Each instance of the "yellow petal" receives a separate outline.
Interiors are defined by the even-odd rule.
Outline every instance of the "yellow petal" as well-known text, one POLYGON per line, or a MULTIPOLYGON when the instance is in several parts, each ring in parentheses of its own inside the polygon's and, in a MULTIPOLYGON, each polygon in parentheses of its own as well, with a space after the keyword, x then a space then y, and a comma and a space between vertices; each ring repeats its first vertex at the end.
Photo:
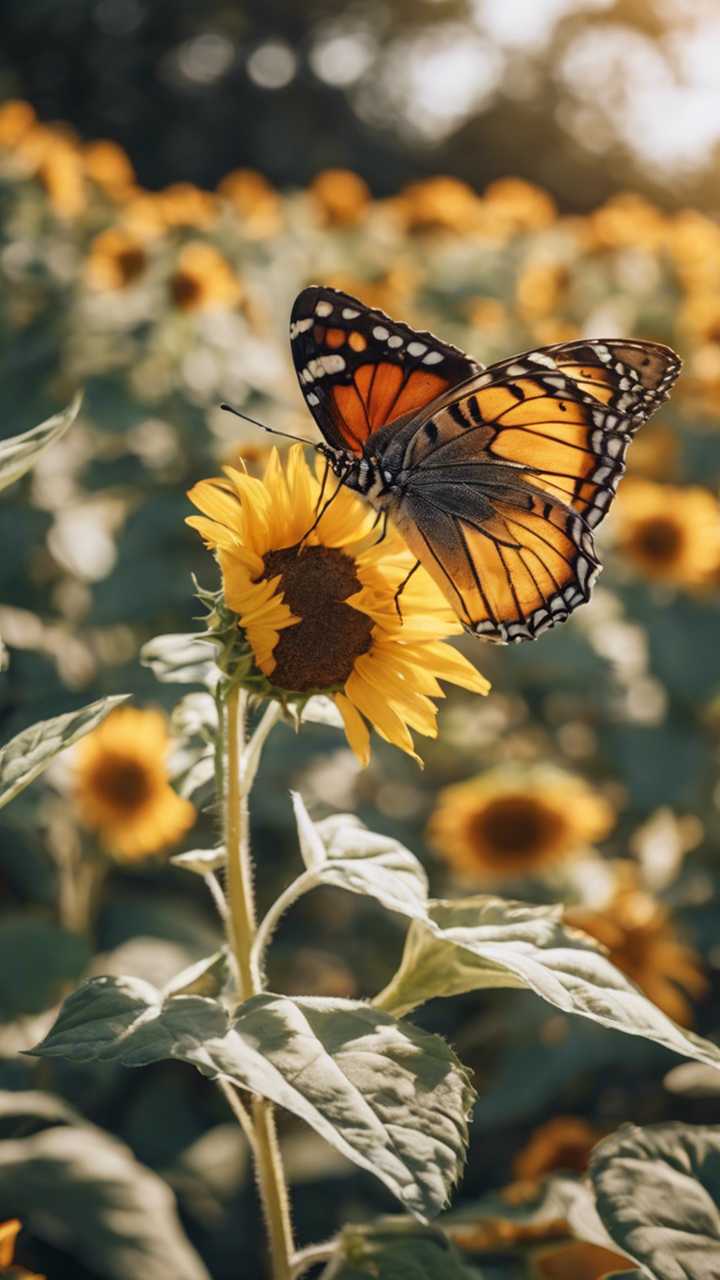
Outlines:
POLYGON ((346 736, 349 744, 355 755, 363 766, 368 766, 370 759, 370 737, 367 725, 352 703, 342 694, 337 693, 334 698, 343 719, 346 736))

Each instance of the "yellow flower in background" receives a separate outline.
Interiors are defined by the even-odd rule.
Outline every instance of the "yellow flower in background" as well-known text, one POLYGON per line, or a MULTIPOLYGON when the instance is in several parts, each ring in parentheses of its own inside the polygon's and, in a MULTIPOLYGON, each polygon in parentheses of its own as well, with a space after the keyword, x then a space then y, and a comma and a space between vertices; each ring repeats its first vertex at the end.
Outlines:
POLYGON ((207 229, 216 221, 218 210, 217 198, 214 194, 200 189, 190 182, 177 182, 154 194, 153 198, 167 228, 176 228, 207 229))
POLYGON ((450 176, 440 175, 410 185, 388 203, 407 231, 420 233, 445 232, 463 233, 476 229, 479 224, 480 201, 476 192, 465 182, 450 176))
POLYGON ((218 196, 229 202, 234 212, 239 216, 243 232, 253 238, 262 238, 275 234, 280 228, 282 221, 282 211, 280 198, 277 192, 263 175, 255 170, 245 169, 237 169, 226 175, 218 185, 218 196))
POLYGON ((581 1116, 559 1115, 552 1118, 534 1130, 527 1144, 518 1154, 513 1163, 513 1175, 520 1181, 535 1181, 556 1170, 564 1170, 582 1173, 587 1167, 590 1151, 604 1135, 581 1116))
POLYGON ((580 1241, 572 1241, 563 1244, 544 1247, 533 1256, 531 1275, 538 1280, 605 1280, 619 1272, 626 1272, 635 1265, 630 1258, 600 1246, 580 1241))
POLYGON ((520 275, 516 285, 516 301, 518 312, 525 323, 531 325, 537 321, 554 314, 564 302, 570 283, 570 272, 564 264, 545 262, 527 263, 520 275))
POLYGON ((680 211, 669 223, 666 240, 667 248, 681 282, 688 292, 698 291, 705 294, 720 284, 720 227, 714 219, 698 210, 688 209, 680 211))
POLYGON ((546 191, 532 183, 520 178, 506 177, 492 182, 486 189, 482 198, 483 224, 491 230, 495 228, 506 234, 543 229, 549 227, 556 221, 557 211, 554 201, 546 191))
POLYGON ((216 552, 222 573, 224 596, 248 642, 255 665, 279 694, 298 695, 324 691, 333 697, 343 719, 349 744, 364 765, 370 758, 369 722, 385 739, 416 758, 410 730, 433 738, 437 734, 435 698, 442 697, 441 679, 478 693, 487 693, 489 684, 444 638, 459 632, 460 626, 430 577, 418 569, 402 593, 400 620, 393 597, 415 561, 392 530, 379 545, 374 545, 373 513, 343 487, 311 533, 316 516, 323 465, 318 458, 317 476, 309 470, 301 446, 292 446, 284 469, 274 449, 262 481, 227 467, 224 479, 202 481, 188 495, 203 514, 187 520, 216 552))
POLYGON ((160 851, 173 844, 192 826, 196 816, 194 805, 174 792, 168 780, 167 761, 170 745, 166 718, 161 711, 121 707, 112 712, 100 727, 84 738, 77 747, 74 764, 74 791, 77 810, 82 822, 96 832, 106 851, 119 860, 137 861, 160 851))
POLYGON ((87 279, 92 286, 99 289, 114 290, 124 289, 136 282, 143 274, 147 265, 147 253, 141 239, 120 227, 115 227, 100 233, 92 242, 86 266, 87 279))
POLYGON ((13 99, 6 102, 0 107, 0 146, 10 150, 14 149, 35 125, 36 117, 33 107, 25 101, 13 99))
POLYGON ((637 476, 655 480, 665 480, 672 476, 676 469, 680 453, 679 439, 672 427, 662 421, 650 420, 633 440, 631 463, 633 475, 630 482, 637 476))
POLYGON ((370 307, 379 308, 389 314, 400 313, 407 315, 420 275, 415 264, 409 261, 400 261, 394 263, 384 274, 368 279, 363 279, 344 272, 329 272, 325 280, 329 286, 350 294, 370 307))
POLYGON ((639 194, 625 191, 613 197, 602 206, 588 215, 585 226, 586 230, 585 242, 590 249, 608 250, 638 247, 648 251, 657 251, 664 245, 668 232, 668 221, 666 215, 639 194))
POLYGON ((85 174, 113 201, 124 201, 136 191, 136 179, 132 164, 126 153, 120 145, 110 140, 98 140, 85 145, 82 152, 85 174))
POLYGON ((53 210, 60 218, 70 220, 83 214, 87 207, 87 194, 82 153, 72 134, 67 131, 36 125, 23 135, 18 144, 18 153, 25 168, 36 177, 44 189, 53 210))
POLYGON ((538 765, 529 767, 501 766, 467 781, 441 790, 427 830, 432 845, 454 870, 467 879, 507 878, 539 873, 558 862, 582 853, 588 846, 605 837, 614 825, 615 816, 610 804, 581 778, 548 766, 538 765))
POLYGON ((489 297, 478 297, 471 300, 468 307, 468 320, 471 326, 478 329, 484 335, 494 335, 500 333, 508 327, 510 320, 509 311, 503 302, 497 299, 489 297))
POLYGON ((323 222, 330 226, 353 226, 363 219, 371 202, 372 197, 366 182, 354 172, 346 169, 331 169, 320 173, 311 183, 309 189, 310 198, 323 222))
POLYGON ((611 962, 632 980, 665 1013, 683 1026, 689 1026, 694 1021, 690 999, 699 999, 707 989, 707 983, 700 965, 700 958, 692 948, 679 940, 666 908, 650 895, 636 886, 632 872, 628 869, 610 903, 601 912, 581 907, 567 908, 564 914, 567 922, 589 934, 606 947, 611 962))
POLYGON ((213 245, 199 241, 187 243, 180 252, 174 272, 170 276, 168 285, 171 301, 176 308, 186 311, 202 310, 220 307, 233 307, 240 301, 242 294, 240 282, 229 263, 213 245))
POLYGON ((619 547, 633 567, 651 580, 681 587, 695 587, 707 582, 720 569, 720 504, 710 491, 698 486, 675 486, 658 484, 651 481, 628 478, 620 489, 616 500, 614 533, 619 547))

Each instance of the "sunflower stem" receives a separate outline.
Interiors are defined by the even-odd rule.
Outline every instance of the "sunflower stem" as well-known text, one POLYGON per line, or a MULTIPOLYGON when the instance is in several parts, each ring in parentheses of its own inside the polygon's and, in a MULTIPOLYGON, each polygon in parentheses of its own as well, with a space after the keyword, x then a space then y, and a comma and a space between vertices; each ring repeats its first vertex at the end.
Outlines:
MULTIPOLYGON (((228 692, 226 730, 227 772, 225 801, 226 811, 227 884, 229 912, 229 933, 237 968, 239 999, 246 1000, 263 989, 261 976, 253 960, 252 948, 256 933, 256 922, 249 836, 248 790, 243 764, 247 694, 236 686, 228 692)), ((254 1140, 252 1146, 257 1182, 267 1230, 273 1280, 292 1280, 292 1259, 295 1251, 290 1215, 288 1192, 276 1132, 273 1106, 265 1099, 255 1095, 251 1103, 254 1140)), ((273 720, 267 727, 259 747, 272 726, 273 720)), ((235 1111, 234 1101, 226 1094, 235 1111)))
POLYGON ((257 972, 263 973, 265 952, 276 928, 283 914, 305 893, 314 888, 318 881, 316 870, 312 868, 304 872, 284 890, 271 906, 257 929, 252 949, 252 961, 257 972))

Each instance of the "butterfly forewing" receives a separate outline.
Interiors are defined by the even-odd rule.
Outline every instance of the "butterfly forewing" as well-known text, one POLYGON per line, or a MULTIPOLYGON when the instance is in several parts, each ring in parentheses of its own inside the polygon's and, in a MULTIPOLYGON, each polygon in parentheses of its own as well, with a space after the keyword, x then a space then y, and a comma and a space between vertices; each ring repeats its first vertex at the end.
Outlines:
POLYGON ((414 554, 434 577, 468 630, 500 643, 530 639, 564 619, 588 597, 599 568, 591 532, 606 515, 625 467, 625 457, 634 432, 666 398, 680 370, 680 359, 666 346, 633 340, 581 340, 528 352, 484 369, 450 345, 398 323, 348 296, 329 289, 309 288, 300 295, 293 311, 291 333, 295 362, 305 398, 327 442, 336 449, 377 459, 384 473, 394 477, 385 505, 414 554))
POLYGON ((302 392, 328 444, 358 456, 373 432, 393 422, 421 412, 441 394, 481 371, 478 364, 454 347, 425 332, 394 321, 377 309, 368 308, 351 296, 327 287, 311 286, 301 291, 292 310, 290 332, 293 357, 302 392))

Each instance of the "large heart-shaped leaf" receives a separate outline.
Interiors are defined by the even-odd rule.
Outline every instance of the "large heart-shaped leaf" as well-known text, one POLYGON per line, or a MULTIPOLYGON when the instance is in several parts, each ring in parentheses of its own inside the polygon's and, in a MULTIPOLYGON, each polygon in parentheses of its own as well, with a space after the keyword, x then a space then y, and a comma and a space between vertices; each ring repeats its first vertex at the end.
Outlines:
POLYGON ((720 1131, 716 1128, 670 1124, 640 1128, 627 1124, 594 1148, 588 1173, 595 1191, 597 1212, 607 1232, 622 1252, 644 1266, 656 1280, 688 1280, 692 1277, 715 1280, 720 1276, 720 1131))
POLYGON ((375 1004, 400 1016, 428 999, 485 988, 526 987, 564 1012, 578 1014, 628 1034, 646 1037, 680 1054, 720 1069, 720 1047, 676 1025, 615 968, 592 939, 563 923, 560 906, 533 906, 485 896, 453 901, 431 901, 426 920, 411 923, 400 967, 389 985, 376 999, 375 1004))
POLYGON ((126 700, 126 695, 117 695, 101 699, 73 712, 34 724, 18 734, 0 749, 0 808, 9 803, 41 773, 46 769, 55 755, 69 747, 100 724, 114 707, 126 700))
POLYGON ((199 683, 212 686, 216 683, 219 673, 215 660, 218 651, 216 645, 201 635, 177 633, 157 636, 142 647, 140 657, 142 664, 150 668, 158 681, 166 683, 199 683))
POLYGON ((31 1137, 0 1142, 0 1219, 18 1215, 32 1232, 63 1249, 109 1280, 125 1280, 132 1275, 150 1280, 210 1280, 202 1261, 186 1239, 178 1220, 173 1195, 160 1178, 137 1162, 129 1149, 101 1130, 90 1126, 74 1127, 66 1125, 47 1128, 31 1137))
POLYGON ((198 996, 165 998, 147 983, 133 979, 97 978, 83 984, 65 1003, 52 1030, 35 1052, 43 1056, 65 1056, 78 1061, 118 1061, 132 1067, 171 1057, 191 1062, 208 1076, 224 1078, 297 1114, 349 1159, 379 1177, 415 1216, 424 1219, 441 1210, 461 1169, 467 1142, 467 1118, 473 1097, 465 1072, 446 1043, 441 1039, 361 1003, 347 1000, 295 999, 266 993, 251 998, 230 1019, 221 1004, 198 996))
POLYGON ((79 392, 66 409, 37 426, 19 435, 0 441, 0 490, 10 486, 31 468, 41 453, 64 434, 77 416, 83 396, 79 392))

